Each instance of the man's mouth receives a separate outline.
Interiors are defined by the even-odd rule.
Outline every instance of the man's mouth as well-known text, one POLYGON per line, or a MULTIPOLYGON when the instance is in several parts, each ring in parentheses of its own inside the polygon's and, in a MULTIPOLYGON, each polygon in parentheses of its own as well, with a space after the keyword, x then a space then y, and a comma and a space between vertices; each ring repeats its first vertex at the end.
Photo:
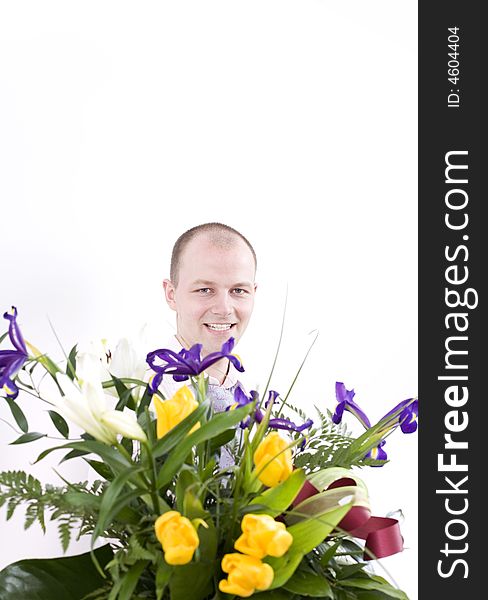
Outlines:
POLYGON ((204 323, 205 326, 209 329, 213 331, 227 331, 231 330, 231 328, 235 326, 235 323, 204 323))

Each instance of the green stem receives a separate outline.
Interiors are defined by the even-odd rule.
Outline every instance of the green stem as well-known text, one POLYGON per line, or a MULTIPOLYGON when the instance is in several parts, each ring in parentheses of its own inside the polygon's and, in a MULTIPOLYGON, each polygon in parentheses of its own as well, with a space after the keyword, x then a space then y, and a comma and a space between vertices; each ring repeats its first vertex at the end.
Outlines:
POLYGON ((318 336, 318 332, 317 332, 305 355, 305 356, 295 376, 285 397, 282 401, 281 405, 277 413, 276 417, 278 418, 283 410, 284 406, 287 406, 287 400, 294 386, 303 367, 305 363, 310 352, 316 341, 318 336))
POLYGON ((151 467, 150 474, 151 472, 151 495, 153 503, 153 508, 157 515, 161 515, 161 508, 159 495, 157 489, 157 473, 155 460, 151 449, 149 444, 144 444, 147 452, 151 467))

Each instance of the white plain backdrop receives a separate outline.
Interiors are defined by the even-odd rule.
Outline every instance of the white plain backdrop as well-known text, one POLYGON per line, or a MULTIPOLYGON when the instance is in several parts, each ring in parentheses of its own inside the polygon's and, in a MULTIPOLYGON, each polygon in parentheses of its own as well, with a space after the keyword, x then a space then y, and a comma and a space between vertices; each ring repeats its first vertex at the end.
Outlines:
MULTIPOLYGON (((16 304, 22 331, 28 340, 58 360, 63 356, 49 325, 49 318, 65 348, 100 337, 116 341, 148 322, 155 346, 164 342, 175 318, 164 302, 161 283, 168 274, 171 248, 178 234, 200 222, 221 221, 239 229, 254 244, 259 260, 255 314, 237 351, 245 363, 247 386, 265 386, 278 340, 286 292, 288 296, 284 338, 272 387, 283 392, 288 388, 316 329, 320 334, 290 398, 310 413, 314 405, 335 410, 334 381, 343 381, 374 423, 400 400, 417 395, 417 6, 410 1, 291 1, 283 0, 143 2, 87 1, 82 3, 45 1, 0 2, 0 201, 2 210, 0 312, 16 304)), ((368 486, 374 515, 402 509, 405 552, 382 560, 376 571, 393 579, 413 600, 417 599, 417 435, 403 435, 398 429, 388 440, 389 465, 359 472, 368 486)), ((5 510, 0 512, 0 567, 20 558, 61 555, 54 522, 44 537, 37 524, 24 533, 22 508, 16 518, 5 523, 5 510)), ((60 456, 32 466, 35 456, 52 441, 9 447, 17 434, 0 420, 0 469, 26 469, 46 482, 61 483, 52 468, 76 480, 90 477, 87 471, 74 464, 57 465, 60 456)), ((36 415, 30 429, 42 431, 49 424, 44 410, 29 397, 19 401, 27 415, 36 415)), ((86 540, 70 546, 71 555, 87 549, 86 540)), ((12 421, 8 408, 0 402, 0 418, 12 421)))

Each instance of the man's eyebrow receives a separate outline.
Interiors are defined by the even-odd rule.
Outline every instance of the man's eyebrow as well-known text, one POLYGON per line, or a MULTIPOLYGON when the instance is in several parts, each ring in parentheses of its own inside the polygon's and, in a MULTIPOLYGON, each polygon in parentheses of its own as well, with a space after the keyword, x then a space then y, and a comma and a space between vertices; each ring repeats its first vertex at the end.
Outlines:
MULTIPOLYGON (((196 279, 192 284, 194 286, 202 286, 209 287, 214 286, 217 284, 215 282, 207 280, 200 279, 196 279)), ((253 284, 250 282, 240 282, 236 283, 231 286, 232 288, 245 287, 253 287, 253 284)))
POLYGON ((246 287, 253 287, 253 284, 250 282, 240 282, 235 284, 231 287, 239 288, 246 287))
POLYGON ((200 285, 205 286, 210 286, 215 285, 215 282, 210 281, 201 279, 197 279, 191 284, 194 286, 200 285))

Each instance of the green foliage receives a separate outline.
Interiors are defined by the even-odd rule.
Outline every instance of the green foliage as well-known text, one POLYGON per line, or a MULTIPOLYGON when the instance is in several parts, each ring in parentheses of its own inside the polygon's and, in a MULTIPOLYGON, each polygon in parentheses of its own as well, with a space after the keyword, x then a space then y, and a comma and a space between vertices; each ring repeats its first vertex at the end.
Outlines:
MULTIPOLYGON (((26 530, 36 522, 45 532, 47 520, 55 521, 64 552, 73 538, 91 534, 93 546, 98 538, 109 538, 111 545, 76 557, 14 563, 0 573, 0 597, 4 600, 219 600, 230 597, 218 591, 219 581, 226 576, 220 568, 223 555, 235 552, 235 542, 242 532, 241 523, 245 514, 265 514, 282 521, 294 539, 287 552, 278 557, 264 556, 262 560, 272 567, 275 575, 269 590, 252 595, 259 600, 322 598, 333 600, 408 600, 404 593, 373 572, 370 562, 363 561, 363 548, 350 536, 336 530, 351 507, 368 497, 363 483, 356 477, 357 486, 334 490, 325 490, 340 470, 382 463, 364 457, 381 440, 383 423, 370 428, 357 438, 342 424, 333 424, 330 413, 316 408, 315 426, 306 433, 292 431, 293 465, 288 465, 289 478, 273 488, 262 486, 252 458, 260 442, 269 432, 269 418, 288 418, 296 424, 308 420, 308 414, 287 399, 303 366, 303 360, 278 411, 270 403, 259 423, 255 422, 255 403, 213 415, 204 375, 191 377, 189 383, 196 395, 198 407, 158 440, 156 419, 150 409, 152 394, 147 383, 131 377, 112 377, 94 384, 117 394, 112 406, 133 416, 133 426, 118 415, 93 414, 95 401, 84 406, 81 386, 78 406, 70 408, 82 423, 91 423, 93 415, 104 425, 112 419, 116 424, 108 437, 101 428, 87 425, 91 433, 83 432, 80 439, 72 439, 62 409, 48 411, 57 439, 63 435, 65 442, 40 452, 38 462, 55 450, 62 450, 61 462, 80 458, 91 466, 100 478, 93 483, 64 481, 62 486, 46 485, 22 471, 0 472, 0 506, 5 505, 7 520, 23 504, 26 530), (156 536, 155 523, 161 514, 175 510, 191 522, 199 538, 191 560, 184 565, 169 565, 164 558, 167 550, 156 536), (322 491, 294 508, 293 504, 307 479, 322 491), (234 458, 234 463, 223 467, 219 460, 224 447, 234 458), (243 431, 237 426, 249 416, 251 425, 243 431), (306 435, 305 450, 300 449, 306 435)), ((29 359, 21 372, 30 382, 15 381, 21 389, 33 396, 43 399, 32 375, 36 365, 55 379, 59 372, 67 375, 78 386, 77 364, 82 362, 74 345, 62 369, 44 354, 29 359)), ((27 417, 13 399, 6 400, 20 433, 12 445, 32 442, 48 434, 29 431, 27 417)))
MULTIPOLYGON (((0 573, 0 599, 5 600, 85 600, 96 597, 92 593, 103 586, 104 580, 95 568, 88 552, 77 556, 52 559, 35 559, 18 561, 7 566, 0 573)), ((95 550, 96 558, 102 565, 106 565, 112 554, 108 545, 95 550)), ((101 600, 104 596, 97 595, 98 599, 101 600)))
MULTIPOLYGON (((330 410, 326 416, 316 405, 315 410, 318 417, 318 426, 312 430, 307 442, 305 451, 297 453, 294 459, 295 466, 304 468, 307 473, 312 473, 325 467, 341 467, 346 468, 370 466, 378 466, 386 462, 365 457, 367 452, 376 446, 381 439, 378 435, 379 426, 372 427, 361 436, 357 438, 349 431, 344 423, 335 424, 332 420, 330 410)), ((304 412, 288 403, 288 407, 298 414, 304 421, 307 417, 304 412)))
POLYGON ((24 528, 28 529, 37 521, 45 533, 46 527, 46 513, 51 513, 50 520, 58 522, 58 533, 64 552, 68 548, 72 535, 73 529, 78 529, 80 535, 88 533, 94 529, 98 517, 100 492, 103 488, 102 481, 96 481, 89 487, 87 482, 58 487, 47 484, 43 486, 39 480, 21 471, 10 471, 0 473, 0 506, 6 503, 7 507, 6 518, 10 519, 19 505, 26 504, 24 528))

